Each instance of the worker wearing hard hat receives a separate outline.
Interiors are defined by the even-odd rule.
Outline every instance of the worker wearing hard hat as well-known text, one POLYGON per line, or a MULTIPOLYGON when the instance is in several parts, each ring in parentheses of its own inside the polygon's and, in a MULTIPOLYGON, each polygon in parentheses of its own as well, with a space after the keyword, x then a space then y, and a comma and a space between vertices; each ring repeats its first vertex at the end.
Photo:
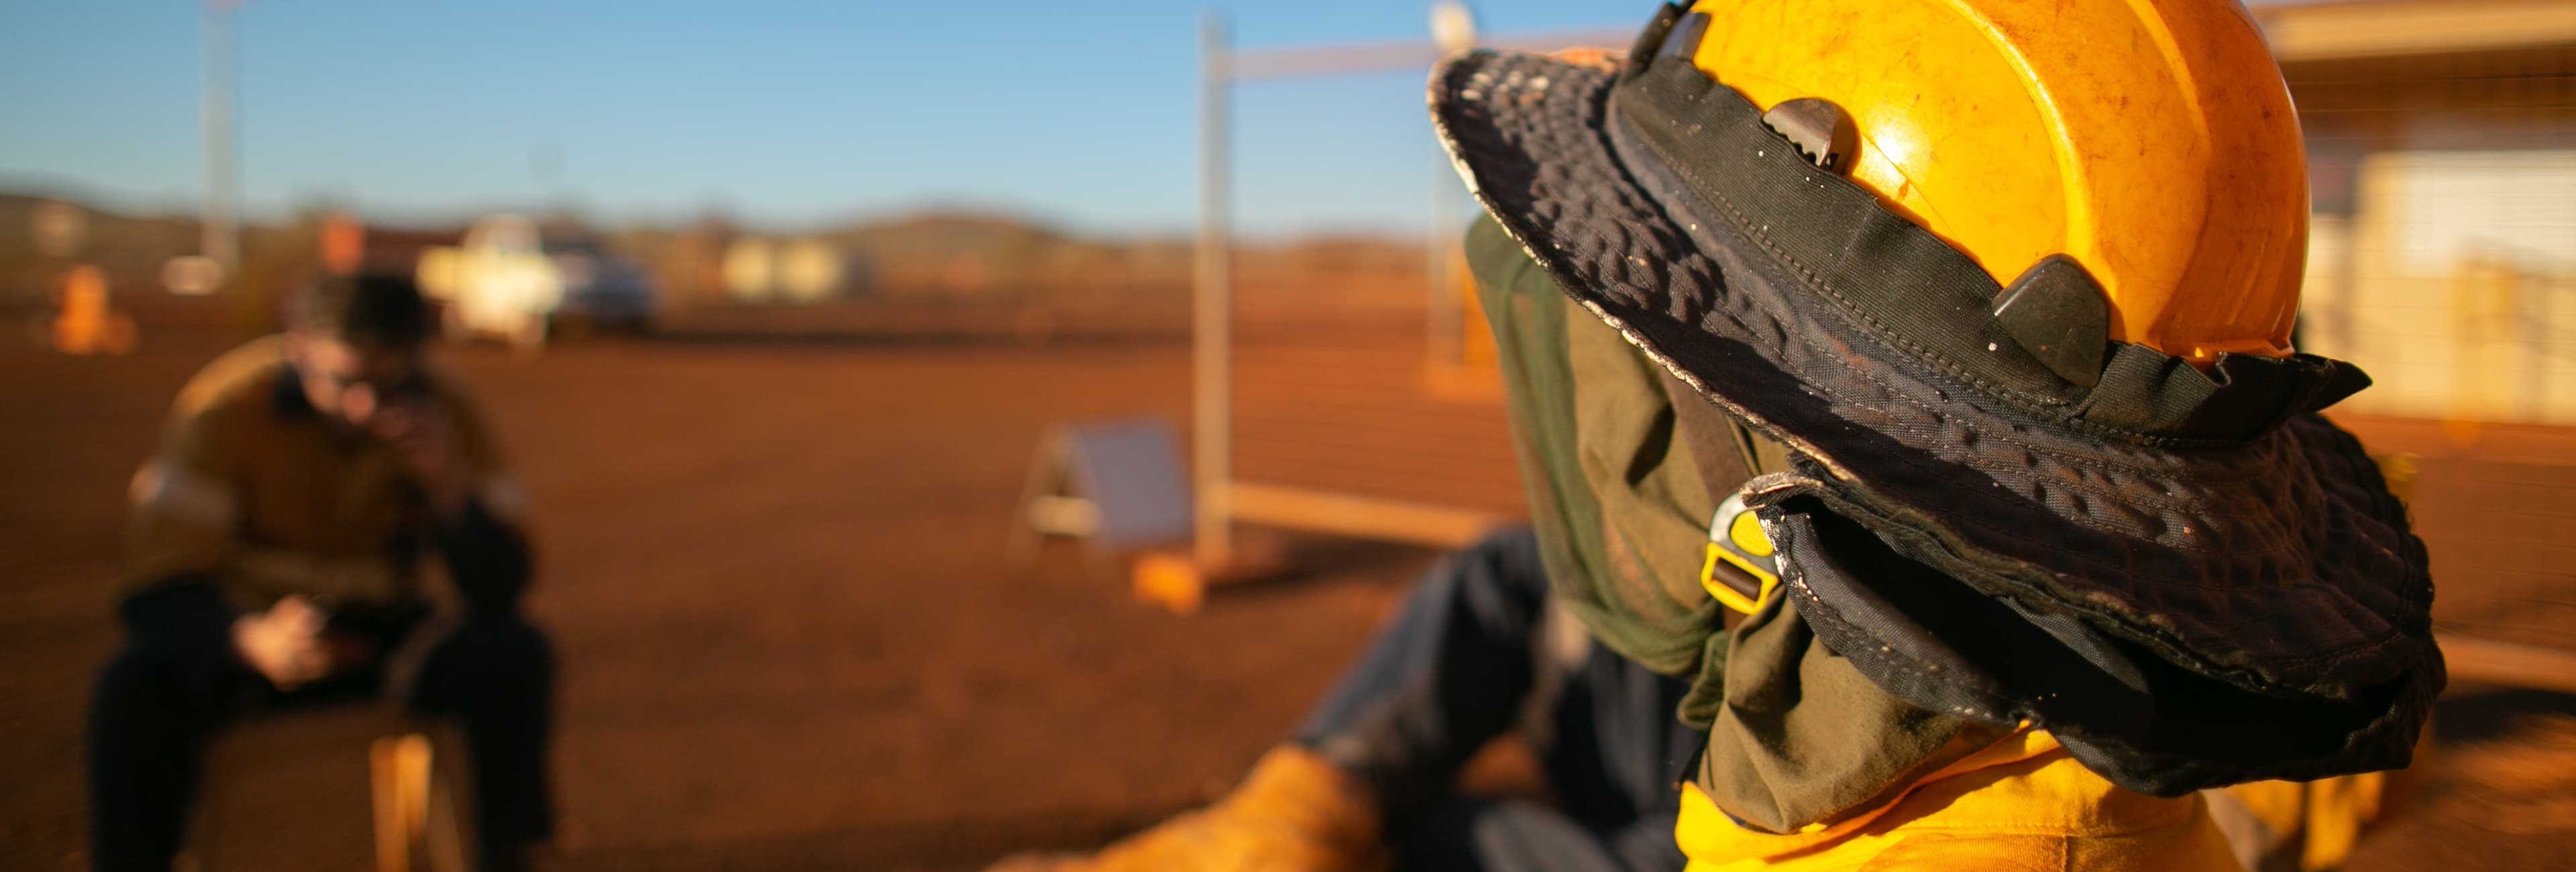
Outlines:
MULTIPOLYGON (((1429 103, 1440 137, 1487 211, 1468 244, 1502 354, 1540 551, 1553 594, 1606 648, 1687 682, 1678 719, 1707 733, 1695 756, 1678 767, 1677 844, 1694 869, 2238 869, 2201 790, 2266 779, 2310 779, 2405 766, 2445 672, 2430 632, 2427 558, 2387 480, 2354 438, 2315 413, 2369 384, 2359 369, 2290 347, 2307 239, 2304 146, 2283 80, 2251 18, 2229 0, 2113 2, 1706 0, 1664 7, 1626 55, 1467 52, 1433 72, 1429 103)), ((1157 868, 1359 868, 1365 855, 1280 864, 1255 851, 1175 853, 1172 844, 1276 839, 1328 814, 1255 816, 1235 799, 1104 852, 1103 866, 1160 845, 1157 868)))
MULTIPOLYGON (((1704 868, 1953 864, 2120 869, 2228 868, 2237 865, 2193 790, 2258 779, 2318 777, 2404 765, 2444 673, 2429 631, 2430 576, 2401 506, 2357 441, 2314 413, 2368 384, 2358 369, 2289 348, 2305 254, 2304 148, 2282 79, 2250 17, 2232 1, 1830 4, 1774 0, 1667 7, 1621 61, 1469 53, 1434 73, 1431 103, 1443 139, 1525 267, 1486 236, 1488 284, 1561 290, 1514 296, 1502 311, 1527 361, 1554 353, 1545 323, 1559 323, 1572 354, 1614 335, 1656 374, 1668 404, 1629 384, 1631 415, 1668 407, 1677 423, 1663 465, 1690 465, 1712 506, 1702 588, 1741 620, 1676 629, 1668 617, 1699 601, 1679 584, 1633 585, 1581 557, 1586 539, 1617 543, 1580 510, 1617 485, 1597 476, 1536 478, 1543 540, 1565 544, 1549 574, 1612 648, 1709 643, 1682 715, 1711 733, 1684 786, 1680 847, 1704 868)), ((1522 384, 1530 453, 1658 469, 1650 439, 1601 445, 1589 414, 1622 387, 1575 368, 1563 406, 1522 384)))

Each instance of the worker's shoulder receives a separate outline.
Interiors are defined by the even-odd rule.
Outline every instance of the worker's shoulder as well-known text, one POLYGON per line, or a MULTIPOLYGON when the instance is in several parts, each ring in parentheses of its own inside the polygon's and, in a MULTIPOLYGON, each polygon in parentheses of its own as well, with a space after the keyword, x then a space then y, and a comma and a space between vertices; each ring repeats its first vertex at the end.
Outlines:
POLYGON ((222 354, 199 370, 182 388, 172 406, 171 417, 174 422, 193 422, 237 415, 249 410, 265 408, 273 402, 277 383, 288 366, 283 336, 271 335, 250 342, 222 354))

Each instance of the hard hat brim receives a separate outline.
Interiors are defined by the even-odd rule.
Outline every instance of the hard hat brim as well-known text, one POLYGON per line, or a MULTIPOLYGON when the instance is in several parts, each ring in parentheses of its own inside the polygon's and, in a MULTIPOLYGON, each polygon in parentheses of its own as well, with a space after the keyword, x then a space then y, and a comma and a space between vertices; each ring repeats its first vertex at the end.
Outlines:
POLYGON ((2046 706, 2056 688, 1984 673, 1923 681, 1944 664, 1898 637, 1910 616, 1817 594, 1828 575, 1844 572, 1849 549, 1790 548, 1781 575, 1792 600, 1837 650, 1887 653, 1861 663, 1878 683, 1912 703, 2001 723, 2030 718, 2055 731, 2093 768, 2125 787, 2166 794, 2253 778, 2318 776, 2401 765, 2444 674, 2430 631, 2431 586, 2425 550, 2357 440, 2314 413, 2368 383, 2356 368, 2318 357, 2225 357, 2209 372, 2142 346, 2116 344, 2097 384, 2074 385, 2017 346, 1984 305, 2000 288, 1970 260, 1843 179, 1818 170, 1760 123, 1758 109, 1676 57, 1631 65, 1478 50, 1447 59, 1430 78, 1430 108, 1442 142, 1478 199, 1562 290, 1711 402, 1799 455, 1793 472, 1754 479, 1744 491, 1767 525, 1813 517, 1851 521, 1894 554, 2025 612, 2035 623, 2073 622, 2151 668, 2111 671, 2168 712, 2046 706), (2164 733, 2172 716, 2268 702, 2286 700, 2303 735, 2249 754, 2164 733))

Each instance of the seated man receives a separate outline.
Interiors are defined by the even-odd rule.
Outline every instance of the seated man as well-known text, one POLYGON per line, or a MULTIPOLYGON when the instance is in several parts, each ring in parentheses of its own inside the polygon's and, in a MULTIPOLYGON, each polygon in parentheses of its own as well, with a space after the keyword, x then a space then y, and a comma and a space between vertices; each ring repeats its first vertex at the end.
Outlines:
POLYGON ((332 279, 290 300, 288 331, 230 351, 197 374, 178 396, 164 443, 133 479, 132 570, 118 608, 128 639, 100 674, 91 714, 89 741, 96 869, 167 871, 177 852, 202 750, 212 732, 246 712, 379 690, 410 711, 460 716, 473 757, 483 869, 515 869, 551 829, 546 766, 553 661, 545 638, 516 612, 532 570, 521 495, 463 388, 424 360, 431 315, 415 286, 396 278, 332 279), (434 608, 417 571, 424 551, 434 551, 452 582, 454 604, 434 608))

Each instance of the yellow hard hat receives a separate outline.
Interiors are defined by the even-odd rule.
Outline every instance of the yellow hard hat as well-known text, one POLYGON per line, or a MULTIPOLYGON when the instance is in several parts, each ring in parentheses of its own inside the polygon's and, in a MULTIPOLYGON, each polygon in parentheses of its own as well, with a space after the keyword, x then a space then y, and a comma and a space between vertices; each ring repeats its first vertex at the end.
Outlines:
MULTIPOLYGON (((1739 495, 1754 524, 1711 518, 1708 596, 1762 606, 1764 571, 1817 634, 1875 686, 1916 707, 1995 726, 2046 729, 2090 770, 2126 790, 2165 796, 2259 778, 2309 779, 2403 766, 2444 672, 2428 621, 2432 573, 2404 512, 2356 441, 2318 412, 2369 384, 2350 364, 2286 349, 2304 243, 2301 138, 2276 67, 2239 7, 2177 0, 1729 0, 1661 6, 1624 55, 1466 51, 1441 62, 1426 86, 1434 130, 1488 216, 1469 241, 1488 296, 1545 314, 1551 288, 1614 331, 1662 381, 1674 415, 1779 444, 1788 462, 1743 482, 1703 463, 1712 505, 1739 495), (2172 727, 2221 720, 2240 728, 2221 738, 2172 727), (1986 644, 2004 630, 2059 645, 1986 644), (1889 584, 1890 573, 1944 584, 1889 584)), ((1671 619, 1680 592, 1577 585, 1587 624, 1639 651, 1698 651, 1716 624, 1671 619)), ((1589 385, 1580 371, 1551 385, 1516 380, 1517 410, 1544 417, 1589 385)), ((1567 474, 1532 484, 1552 503, 1625 485, 1567 474)), ((1569 436, 1529 426, 1531 456, 1581 455, 1585 414, 1569 436)), ((1785 833, 1821 815, 1740 804, 1727 812, 1785 833)), ((1530 335, 1499 313, 1498 333, 1530 335)))
POLYGON ((2287 356, 2303 273, 2309 204, 2302 135, 2281 75, 2251 17, 2231 0, 2084 0, 2043 4, 2024 0, 1893 0, 1857 5, 1836 0, 1701 0, 1692 9, 1710 17, 1693 59, 1696 67, 1766 110, 1796 98, 1821 98, 1843 109, 1858 137, 1849 176, 1901 214, 1943 238, 2007 286, 2042 258, 2062 252, 2086 268, 2109 298, 2111 337, 2205 364, 2221 353, 2287 356))

